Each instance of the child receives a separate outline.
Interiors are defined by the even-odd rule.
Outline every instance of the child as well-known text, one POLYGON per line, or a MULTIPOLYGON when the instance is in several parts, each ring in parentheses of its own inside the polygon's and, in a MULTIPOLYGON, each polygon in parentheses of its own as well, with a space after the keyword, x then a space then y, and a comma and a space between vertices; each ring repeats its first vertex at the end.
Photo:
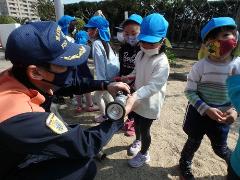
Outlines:
MULTIPOLYGON (((72 33, 74 32, 76 21, 75 17, 70 16, 68 15, 64 15, 59 19, 58 24, 61 28, 61 30, 66 37, 66 39, 70 42, 74 43, 74 41, 72 33)), ((65 101, 63 96, 58 96, 54 95, 52 99, 51 105, 50 107, 50 111, 54 113, 58 116, 58 118, 62 119, 62 118, 58 110, 59 109, 61 104, 65 104, 65 101)), ((76 104, 76 100, 75 102, 72 95, 70 101, 72 104, 76 104)))
MULTIPOLYGON (((230 161, 228 168, 228 173, 227 180, 231 180, 240 179, 240 165, 239 167, 240 161, 240 136, 239 136, 237 144, 231 156, 230 161)), ((240 112, 240 77, 239 75, 235 75, 230 77, 227 79, 228 90, 230 99, 236 109, 237 109, 238 113, 240 112)))
POLYGON ((126 42, 122 44, 119 50, 120 71, 120 76, 125 76, 129 74, 133 71, 135 64, 135 58, 136 54, 140 51, 140 48, 137 37, 139 35, 140 31, 140 25, 142 22, 142 18, 141 16, 136 14, 132 14, 123 24, 123 36, 125 41, 126 42))
MULTIPOLYGON (((77 23, 76 18, 68 15, 65 15, 63 16, 59 19, 58 24, 61 28, 61 30, 66 37, 66 39, 70 42, 74 43, 75 42, 74 37, 76 31, 76 27, 77 23)), ((78 104, 76 99, 75 96, 76 95, 72 95, 71 97, 70 95, 70 103, 75 106, 78 104)), ((59 97, 56 97, 56 100, 64 103, 64 99, 65 98, 57 96, 59 97)))
MULTIPOLYGON (((118 76, 119 70, 119 62, 118 58, 114 52, 113 51, 109 43, 110 41, 110 36, 108 28, 109 28, 109 23, 106 19, 101 16, 93 16, 88 22, 88 23, 84 26, 88 28, 88 32, 90 39, 93 43, 92 44, 92 55, 94 62, 96 70, 96 76, 97 80, 105 80, 112 81, 114 77, 118 76)), ((101 114, 97 117, 96 116, 95 121, 100 123, 106 120, 105 111, 105 103, 103 99, 103 97, 104 93, 108 103, 114 100, 113 99, 112 96, 108 93, 104 91, 97 91, 96 90, 95 95, 98 107, 99 106, 101 114)))
POLYGON ((148 150, 150 146, 151 142, 150 128, 154 120, 158 119, 160 114, 160 110, 164 100, 168 76, 169 74, 169 65, 167 57, 164 52, 165 40, 166 35, 168 27, 168 23, 164 17, 158 13, 154 13, 144 18, 141 24, 140 33, 138 37, 140 44, 141 51, 136 55, 135 62, 135 68, 133 72, 126 77, 135 75, 135 92, 128 98, 126 107, 126 115, 133 110, 133 115, 135 126, 136 139, 130 147, 129 152, 130 153, 135 156, 128 162, 131 167, 138 167, 142 166, 150 161, 150 156, 148 150))
POLYGON ((181 153, 181 157, 179 163, 181 177, 184 179, 195 179, 191 172, 191 165, 194 154, 198 149, 205 134, 207 135, 211 142, 212 149, 216 154, 227 162, 228 162, 231 152, 227 145, 227 136, 229 131, 230 123, 236 119, 236 112, 232 107, 227 94, 226 80, 231 69, 240 63, 240 58, 232 56, 232 53, 237 44, 236 25, 235 21, 229 17, 212 18, 203 28, 201 32, 201 37, 203 42, 203 46, 208 50, 208 54, 193 66, 188 76, 187 85, 185 90, 185 94, 189 102, 186 112, 183 128, 184 132, 189 136, 185 144, 181 153))
POLYGON ((59 19, 58 24, 60 26, 62 31, 66 37, 68 41, 73 42, 75 41, 74 38, 73 38, 76 31, 76 25, 77 23, 76 18, 68 15, 65 15, 63 16, 59 19))
MULTIPOLYGON (((82 64, 77 68, 78 74, 79 76, 84 77, 89 79, 93 79, 93 77, 87 64, 87 60, 86 63, 82 64)), ((85 31, 79 31, 75 36, 75 43, 80 44, 86 45, 88 42, 89 37, 87 32, 85 31)), ((84 94, 86 98, 86 102, 87 104, 85 108, 84 109, 89 112, 91 112, 99 110, 99 108, 98 107, 94 105, 92 98, 91 93, 87 93, 85 94, 84 94)), ((80 95, 76 95, 76 97, 78 105, 76 111, 78 112, 82 112, 83 109, 82 104, 82 99, 80 95)))
MULTIPOLYGON (((140 50, 140 46, 137 37, 139 35, 140 31, 140 24, 142 23, 142 19, 141 15, 133 14, 123 23, 122 28, 123 26, 123 32, 124 42, 121 46, 119 50, 120 73, 119 75, 121 76, 125 76, 129 74, 134 70, 135 64, 135 58, 137 54, 140 50)), ((126 121, 124 125, 125 135, 129 136, 133 136, 135 134, 134 123, 131 114, 132 113, 128 114, 128 120, 126 121)), ((132 81, 129 81, 129 85, 132 85, 134 82, 134 80, 130 80, 132 81)))

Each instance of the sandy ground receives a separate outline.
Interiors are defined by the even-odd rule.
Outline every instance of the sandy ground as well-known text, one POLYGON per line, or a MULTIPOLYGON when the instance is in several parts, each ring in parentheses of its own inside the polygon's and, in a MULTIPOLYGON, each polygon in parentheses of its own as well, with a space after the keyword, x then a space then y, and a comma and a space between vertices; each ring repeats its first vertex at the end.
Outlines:
MULTIPOLYGON (((126 161, 132 157, 127 156, 127 149, 128 147, 134 139, 134 137, 126 137, 121 131, 115 135, 111 140, 104 148, 104 150, 107 155, 107 159, 97 163, 98 169, 98 173, 95 180, 157 180, 178 179, 178 162, 181 150, 186 140, 186 136, 182 129, 182 125, 187 101, 183 93, 186 82, 172 79, 170 78, 168 82, 168 87, 165 102, 163 106, 160 120, 154 122, 151 128, 152 142, 150 149, 151 160, 150 164, 137 169, 130 168, 126 161)), ((211 148, 209 140, 205 137, 199 149, 195 155, 193 162, 193 172, 197 180, 209 180, 207 179, 221 180, 225 178, 227 168, 225 162, 214 154, 211 148)), ((77 114, 74 107, 69 105, 70 106, 61 106, 61 113, 65 120, 71 123, 80 123, 84 129, 85 128, 96 125, 93 120, 95 113, 85 113, 77 114)), ((229 135, 228 141, 230 148, 234 148, 238 134, 239 123, 234 123, 230 132, 229 135)), ((172 69, 172 71, 181 72, 188 71, 193 62, 185 64, 186 68, 172 69)), ((4 69, 10 65, 8 63, 6 67, 4 63, 4 69)), ((4 62, 0 62, 1 66, 4 62)))
MULTIPOLYGON (((178 162, 181 150, 186 140, 186 136, 182 129, 182 125, 187 101, 183 93, 186 82, 170 79, 169 80, 165 102, 163 106, 160 120, 154 122, 151 128, 152 142, 150 150, 151 161, 149 165, 136 169, 130 168, 127 163, 127 160, 132 157, 127 155, 127 149, 128 147, 134 139, 134 137, 126 137, 121 131, 114 136, 104 149, 104 150, 107 155, 107 159, 97 164, 98 166, 98 172, 96 180, 146 180, 148 179, 153 180, 178 179, 178 162)), ((211 148, 209 140, 205 137, 199 149, 195 155, 193 162, 193 172, 197 180, 217 179, 220 180, 224 179, 227 172, 226 163, 214 154, 211 148)), ((65 108, 62 112, 64 119, 68 119, 70 123, 78 122, 84 126, 82 127, 87 127, 95 125, 93 122, 94 114, 89 113, 77 114, 74 112, 74 108, 65 108)), ((234 123, 230 132, 228 140, 230 148, 234 148, 238 134, 239 124, 234 123)))

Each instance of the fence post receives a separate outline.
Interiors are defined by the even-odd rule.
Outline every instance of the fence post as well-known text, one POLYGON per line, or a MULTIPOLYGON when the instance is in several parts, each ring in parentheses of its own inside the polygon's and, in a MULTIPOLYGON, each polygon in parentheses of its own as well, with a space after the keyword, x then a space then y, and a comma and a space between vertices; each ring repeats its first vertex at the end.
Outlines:
POLYGON ((63 0, 54 0, 55 11, 56 17, 56 21, 58 21, 64 14, 64 9, 63 0))

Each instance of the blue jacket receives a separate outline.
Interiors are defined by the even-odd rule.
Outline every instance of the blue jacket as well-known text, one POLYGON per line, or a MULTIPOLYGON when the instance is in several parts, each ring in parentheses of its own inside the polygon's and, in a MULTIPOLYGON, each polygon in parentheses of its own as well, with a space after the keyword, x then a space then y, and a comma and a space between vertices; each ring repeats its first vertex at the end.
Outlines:
POLYGON ((114 77, 118 76, 120 68, 119 60, 118 56, 116 56, 112 49, 110 45, 108 43, 109 49, 109 60, 108 58, 103 45, 101 41, 99 40, 97 40, 93 42, 92 49, 92 57, 93 57, 96 70, 96 76, 97 80, 106 80, 110 81, 113 80, 114 77))
MULTIPOLYGON (((227 80, 228 89, 229 93, 229 98, 230 96, 231 101, 239 113, 240 111, 240 75, 236 75, 234 76, 230 76, 227 80)), ((239 137, 235 149, 232 154, 230 162, 232 167, 236 174, 240 177, 240 136, 239 137)), ((240 135, 240 131, 239 130, 239 135, 240 135)))

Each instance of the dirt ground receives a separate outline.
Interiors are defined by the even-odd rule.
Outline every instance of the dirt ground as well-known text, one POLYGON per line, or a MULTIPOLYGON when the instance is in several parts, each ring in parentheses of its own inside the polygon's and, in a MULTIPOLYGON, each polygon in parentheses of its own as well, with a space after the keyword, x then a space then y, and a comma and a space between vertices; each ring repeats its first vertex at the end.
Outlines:
MULTIPOLYGON (((168 83, 166 98, 161 113, 160 119, 154 122, 151 128, 152 141, 150 149, 150 153, 151 159, 150 164, 136 169, 130 168, 126 161, 132 157, 127 155, 127 149, 134 139, 134 137, 130 137, 124 136, 123 132, 118 132, 104 148, 104 151, 107 155, 107 159, 97 163, 98 169, 96 180, 162 180, 173 179, 171 180, 179 179, 178 174, 178 162, 181 150, 186 140, 186 136, 182 129, 183 120, 187 101, 183 93, 186 83, 185 81, 175 80, 170 76, 168 83)), ((211 148, 209 140, 205 137, 199 149, 195 155, 193 162, 193 172, 197 180, 206 180, 210 179, 219 180, 224 180, 227 172, 227 167, 224 161, 222 160, 214 154, 211 148)), ((73 106, 62 107, 61 113, 66 120, 71 123, 80 123, 85 128, 96 125, 93 120, 96 113, 86 113, 76 114, 73 106)), ((194 61, 184 60, 178 60, 177 66, 171 69, 171 75, 175 72, 187 73, 190 69, 194 61)), ((234 149, 238 135, 239 123, 234 123, 228 137, 228 141, 230 148, 234 149)))

